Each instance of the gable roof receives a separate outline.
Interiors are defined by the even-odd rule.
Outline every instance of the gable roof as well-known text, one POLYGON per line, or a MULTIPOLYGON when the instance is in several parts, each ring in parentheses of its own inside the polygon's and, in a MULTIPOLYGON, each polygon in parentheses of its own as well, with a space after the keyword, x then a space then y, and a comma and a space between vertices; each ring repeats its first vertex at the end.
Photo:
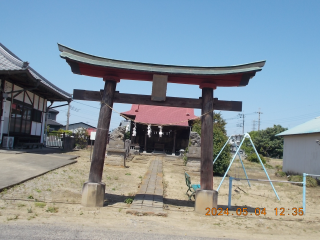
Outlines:
POLYGON ((197 118, 194 114, 194 109, 187 108, 169 107, 159 106, 145 105, 141 105, 133 104, 131 110, 121 113, 124 115, 131 116, 135 116, 135 120, 136 122, 152 124, 161 125, 185 126, 189 126, 188 121, 193 120, 197 118))
POLYGON ((309 121, 292 128, 281 133, 276 135, 277 136, 295 135, 304 134, 319 133, 320 131, 320 116, 309 121))
POLYGON ((52 126, 63 126, 63 124, 61 124, 56 121, 51 119, 47 119, 47 125, 52 126))
POLYGON ((60 112, 54 109, 50 108, 49 108, 48 112, 51 113, 57 113, 58 114, 60 112))
MULTIPOLYGON (((68 125, 70 126, 78 124, 82 124, 86 125, 90 128, 92 128, 96 129, 97 128, 93 126, 83 122, 76 122, 78 123, 73 123, 68 125)), ((64 126, 66 126, 65 124, 64 126)))
MULTIPOLYGON (((39 73, 29 66, 29 63, 23 61, 14 54, 7 48, 2 44, 0 42, 0 74, 11 74, 9 75, 15 74, 20 75, 25 74, 27 77, 35 82, 39 82, 39 86, 54 95, 52 100, 63 101, 71 101, 72 96, 68 93, 59 88, 53 84, 48 80, 39 74, 39 73)), ((48 101, 51 100, 49 97, 48 101)))

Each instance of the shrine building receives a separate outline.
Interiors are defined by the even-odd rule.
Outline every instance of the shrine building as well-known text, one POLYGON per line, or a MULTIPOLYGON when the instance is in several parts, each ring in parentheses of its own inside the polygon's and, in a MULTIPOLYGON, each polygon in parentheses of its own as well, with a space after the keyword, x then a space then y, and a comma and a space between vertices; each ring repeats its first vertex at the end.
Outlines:
POLYGON ((122 115, 134 120, 136 122, 131 121, 130 133, 131 139, 131 145, 138 145, 141 151, 149 153, 163 153, 175 155, 179 154, 179 149, 186 149, 188 145, 191 128, 192 125, 197 116, 194 115, 194 109, 188 108, 168 107, 147 105, 133 104, 130 110, 122 113, 122 115), (151 133, 149 138, 147 131, 148 125, 151 125, 151 133), (136 136, 132 136, 132 130, 135 126, 136 130, 136 136))

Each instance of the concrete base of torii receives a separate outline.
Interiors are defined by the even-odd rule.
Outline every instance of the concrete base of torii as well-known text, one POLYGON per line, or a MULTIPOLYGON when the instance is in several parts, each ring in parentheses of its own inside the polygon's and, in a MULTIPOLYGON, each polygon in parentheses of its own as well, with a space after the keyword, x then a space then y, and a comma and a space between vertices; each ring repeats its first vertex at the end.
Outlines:
POLYGON ((213 208, 217 209, 218 196, 218 192, 215 190, 204 190, 198 189, 197 191, 196 189, 195 200, 195 212, 204 216, 208 211, 208 207, 210 210, 210 216, 211 214, 212 207, 213 208))
POLYGON ((105 187, 105 183, 95 183, 85 182, 83 186, 82 193, 82 203, 81 201, 82 206, 87 207, 103 207, 104 203, 105 187))

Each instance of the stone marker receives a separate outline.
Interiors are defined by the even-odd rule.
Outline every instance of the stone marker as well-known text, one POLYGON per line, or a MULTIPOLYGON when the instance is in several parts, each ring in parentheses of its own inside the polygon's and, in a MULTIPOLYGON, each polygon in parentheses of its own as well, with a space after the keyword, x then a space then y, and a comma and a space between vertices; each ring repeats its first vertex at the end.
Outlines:
POLYGON ((107 152, 107 156, 105 160, 105 164, 109 165, 118 166, 125 166, 126 153, 125 144, 125 132, 126 128, 127 127, 123 126, 115 129, 110 135, 109 143, 106 150, 107 152))

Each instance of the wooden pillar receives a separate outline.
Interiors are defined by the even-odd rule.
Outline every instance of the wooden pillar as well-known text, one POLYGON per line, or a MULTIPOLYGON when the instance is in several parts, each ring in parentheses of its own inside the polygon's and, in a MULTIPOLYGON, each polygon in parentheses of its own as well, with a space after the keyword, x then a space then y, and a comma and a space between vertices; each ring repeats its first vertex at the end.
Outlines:
POLYGON ((104 164, 106 149, 110 123, 112 111, 106 104, 108 104, 111 108, 113 105, 113 99, 116 87, 116 81, 105 80, 104 93, 103 92, 102 102, 100 110, 98 123, 95 142, 95 146, 93 151, 89 177, 89 182, 93 183, 97 183, 101 182, 104 164))
POLYGON ((173 139, 173 144, 172 155, 175 155, 175 150, 176 136, 176 130, 174 130, 173 139))
POLYGON ((213 88, 202 88, 202 114, 209 112, 208 114, 204 115, 201 119, 201 159, 200 184, 202 190, 213 190, 213 88))

